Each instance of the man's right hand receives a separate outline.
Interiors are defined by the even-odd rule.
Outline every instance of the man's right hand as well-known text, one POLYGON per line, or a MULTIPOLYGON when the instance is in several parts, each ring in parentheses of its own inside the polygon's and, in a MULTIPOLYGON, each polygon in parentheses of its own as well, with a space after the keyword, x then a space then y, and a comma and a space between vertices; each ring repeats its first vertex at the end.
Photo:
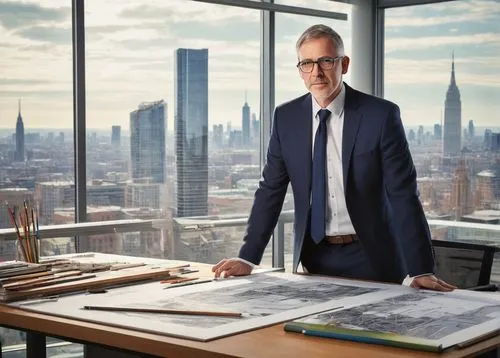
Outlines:
POLYGON ((212 267, 212 270, 215 274, 216 278, 222 277, 239 276, 245 276, 250 274, 252 270, 251 266, 243 262, 236 259, 222 259, 219 263, 212 267))

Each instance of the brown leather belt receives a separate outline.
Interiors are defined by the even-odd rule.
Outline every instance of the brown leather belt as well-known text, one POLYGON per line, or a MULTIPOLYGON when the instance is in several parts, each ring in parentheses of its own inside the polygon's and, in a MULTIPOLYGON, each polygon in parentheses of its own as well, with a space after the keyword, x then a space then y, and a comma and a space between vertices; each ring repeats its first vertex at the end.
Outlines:
POLYGON ((356 234, 348 234, 346 235, 345 235, 325 236, 324 240, 329 243, 332 244, 348 244, 358 240, 358 238, 356 234))

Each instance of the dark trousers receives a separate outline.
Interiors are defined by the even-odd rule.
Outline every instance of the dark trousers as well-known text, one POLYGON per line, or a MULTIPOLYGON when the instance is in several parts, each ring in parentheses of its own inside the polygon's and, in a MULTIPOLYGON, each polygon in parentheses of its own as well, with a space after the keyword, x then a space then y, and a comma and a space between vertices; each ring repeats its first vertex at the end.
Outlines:
POLYGON ((301 256, 301 262, 305 269, 310 273, 334 276, 357 279, 361 279, 379 281, 380 279, 379 275, 374 271, 369 262, 359 241, 355 241, 348 244, 331 244, 323 240, 323 241, 316 245, 308 235, 305 236, 301 256))

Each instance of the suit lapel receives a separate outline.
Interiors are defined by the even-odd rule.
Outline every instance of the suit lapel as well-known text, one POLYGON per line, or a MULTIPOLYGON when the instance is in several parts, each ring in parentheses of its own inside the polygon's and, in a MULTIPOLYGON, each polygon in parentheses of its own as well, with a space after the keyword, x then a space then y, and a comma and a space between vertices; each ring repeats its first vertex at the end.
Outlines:
POLYGON ((301 145, 297 145, 297 148, 301 148, 305 145, 305 150, 296 151, 297 155, 304 157, 297 158, 297 163, 305 163, 305 174, 306 180, 305 185, 309 192, 311 191, 311 177, 312 155, 312 99, 311 95, 307 95, 301 103, 297 114, 298 124, 298 137, 302 141, 301 145))
POLYGON ((352 153, 359 129, 359 126, 361 121, 362 115, 357 109, 359 106, 357 92, 351 88, 346 84, 346 93, 344 109, 344 119, 342 143, 342 159, 343 173, 344 191, 346 191, 347 185, 347 180, 349 172, 352 155, 352 153))

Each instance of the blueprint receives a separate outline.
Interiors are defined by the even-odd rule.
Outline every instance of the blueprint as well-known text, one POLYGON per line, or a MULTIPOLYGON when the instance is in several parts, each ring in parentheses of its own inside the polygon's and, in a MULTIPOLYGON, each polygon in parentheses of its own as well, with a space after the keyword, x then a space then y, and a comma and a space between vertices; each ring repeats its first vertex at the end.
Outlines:
POLYGON ((50 313, 90 321, 97 322, 197 340, 208 340, 274 324, 342 306, 344 300, 353 300, 360 297, 392 292, 392 285, 366 283, 315 276, 296 275, 283 273, 263 273, 241 278, 222 279, 195 285, 163 290, 164 285, 153 283, 125 287, 109 290, 106 294, 92 295, 77 295, 61 297, 56 301, 30 305, 19 304, 25 309, 50 313), (96 311, 82 310, 83 306, 117 306, 121 307, 233 312, 242 313, 242 318, 226 317, 177 315, 169 314, 96 311))
MULTIPOLYGON (((451 346, 475 337, 500 330, 500 301, 486 299, 480 295, 464 297, 459 294, 447 294, 436 292, 414 290, 415 291, 397 296, 330 312, 325 312, 297 320, 293 323, 301 323, 317 325, 324 325, 324 329, 340 329, 357 330, 374 333, 390 334, 383 337, 403 336, 437 342, 444 347, 451 346)), ((316 330, 321 327, 315 326, 316 330)))
POLYGON ((201 341, 211 340, 284 322, 341 328, 360 331, 379 332, 391 336, 412 337, 416 340, 431 341, 442 347, 460 343, 500 330, 500 295, 490 296, 484 293, 457 291, 449 293, 441 293, 414 289, 402 286, 325 277, 272 272, 256 274, 244 277, 224 279, 168 289, 158 282, 110 289, 104 294, 78 294, 43 300, 34 304, 23 302, 11 303, 26 310, 158 334, 201 341), (241 313, 241 317, 219 317, 203 315, 188 315, 84 310, 83 306, 99 306, 150 309, 161 309, 241 313))

